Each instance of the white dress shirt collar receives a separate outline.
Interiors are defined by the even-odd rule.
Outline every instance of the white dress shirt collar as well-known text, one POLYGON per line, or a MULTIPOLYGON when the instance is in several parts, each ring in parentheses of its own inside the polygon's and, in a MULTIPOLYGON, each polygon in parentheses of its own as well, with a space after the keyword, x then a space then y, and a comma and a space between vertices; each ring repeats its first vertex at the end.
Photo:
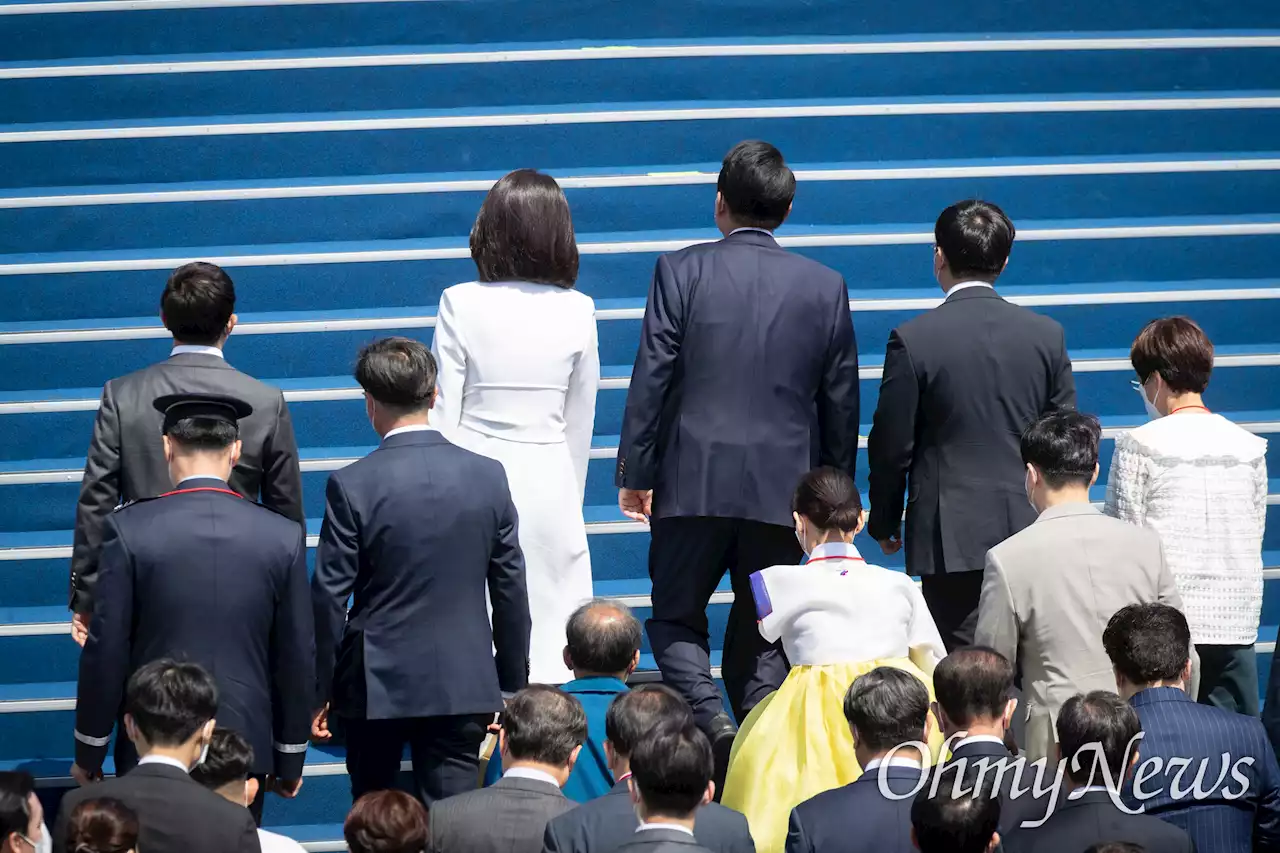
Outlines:
POLYGON ((762 233, 772 237, 774 236, 772 231, 763 228, 747 226, 749 227, 739 227, 730 232, 729 236, 742 232, 746 232, 750 231, 762 233))
POLYGON ((175 489, 181 489, 187 482, 194 480, 204 480, 217 481, 225 486, 228 481, 215 475, 198 474, 183 478, 175 485, 175 489))
POLYGON ((560 784, 557 779, 548 773, 537 769, 525 767, 514 767, 503 772, 503 778, 521 778, 545 782, 559 788, 560 784))
POLYGON ((190 768, 185 765, 181 762, 168 756, 151 754, 140 758, 138 762, 138 766, 150 764, 160 764, 170 766, 189 774, 190 768))
POLYGON ((882 766, 913 769, 920 770, 922 765, 919 761, 903 757, 896 756, 888 761, 882 758, 877 758, 869 761, 863 769, 863 773, 869 773, 882 766))
POLYGON ((854 560, 863 560, 858 550, 852 543, 836 542, 829 542, 815 546, 809 556, 809 561, 820 560, 835 560, 839 559, 854 560))
POLYGON ((955 743, 952 748, 952 752, 966 745, 981 743, 990 743, 1005 746, 1005 740, 991 735, 975 735, 964 737, 955 743))
POLYGON ((694 834, 693 830, 680 824, 666 823, 647 823, 640 823, 635 832, 638 833, 650 830, 672 830, 685 833, 692 837, 694 834))
POLYGON ((215 346, 197 345, 189 345, 184 344, 174 346, 171 352, 171 356, 182 354, 199 354, 216 356, 225 360, 225 355, 221 348, 215 346))
POLYGON ((414 432, 436 431, 435 427, 428 424, 415 424, 394 429, 386 433, 383 437, 383 441, 397 435, 414 432))
POLYGON ((993 284, 983 281, 975 281, 968 281, 960 282, 952 286, 946 293, 947 298, 963 290, 978 287, 983 287, 994 290, 993 284))

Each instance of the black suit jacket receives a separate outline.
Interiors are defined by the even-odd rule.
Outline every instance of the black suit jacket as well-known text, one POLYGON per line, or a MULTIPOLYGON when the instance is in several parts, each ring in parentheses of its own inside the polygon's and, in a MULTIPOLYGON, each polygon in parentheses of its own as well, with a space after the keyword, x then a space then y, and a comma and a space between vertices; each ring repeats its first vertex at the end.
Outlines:
POLYGON ((198 662, 216 676, 220 697, 218 724, 245 735, 255 750, 255 773, 273 773, 289 780, 300 777, 310 731, 314 678, 314 635, 308 589, 304 531, 297 523, 227 491, 227 483, 212 478, 186 480, 175 493, 127 506, 107 517, 98 588, 89 636, 80 658, 76 726, 76 761, 88 770, 99 769, 106 755, 108 738, 120 711, 127 678, 145 663, 164 657, 198 662))
POLYGON ((693 837, 677 829, 654 828, 639 832, 633 832, 631 839, 614 849, 619 853, 711 853, 693 837))
POLYGON ((260 853, 260 845, 254 821, 248 809, 234 804, 193 781, 181 769, 161 764, 139 765, 125 776, 113 778, 71 791, 63 797, 52 833, 55 853, 66 853, 68 821, 75 807, 86 800, 101 798, 117 798, 138 815, 140 827, 138 849, 152 853, 260 853))
POLYGON ((1051 784, 1056 767, 1046 762, 1043 776, 1037 776, 1038 766, 1028 762, 1026 758, 1012 756, 1004 745, 991 742, 959 742, 952 751, 950 758, 934 772, 941 772, 964 761, 964 786, 980 785, 988 792, 995 791, 1001 803, 999 831, 1003 838, 1028 822, 1036 822, 1044 818, 1049 806, 1049 796, 1035 797, 1037 784, 1047 787, 1051 784))
POLYGON ((303 514, 298 452, 289 413, 281 391, 238 371, 216 355, 185 353, 106 383, 96 419, 77 508, 71 571, 71 610, 90 613, 105 520, 119 504, 168 492, 171 484, 161 440, 162 415, 152 407, 158 396, 176 393, 228 394, 252 405, 253 413, 239 423, 243 452, 229 482, 233 490, 301 523, 303 514))
POLYGON ((983 570, 986 551, 1033 522, 1036 514, 1026 499, 1019 438, 1026 427, 1045 413, 1075 406, 1075 388, 1062 327, 1053 320, 1007 302, 989 287, 971 287, 951 294, 942 305, 908 321, 890 334, 878 403, 869 440, 870 498, 869 535, 883 541, 900 529, 904 497, 908 495, 905 538, 908 574, 919 575, 983 570))
POLYGON ((1019 829, 1002 838, 1004 853, 1079 853, 1100 842, 1127 842, 1137 844, 1150 853, 1193 853, 1196 849, 1190 838, 1184 831, 1158 818, 1140 814, 1132 815, 1120 811, 1112 802, 1106 791, 1084 793, 1078 800, 1068 800, 1065 793, 1060 797, 1053 815, 1040 827, 1019 829))
POLYGON ((914 797, 909 794, 920 785, 921 770, 905 767, 881 766, 845 786, 824 792, 796 806, 791 813, 785 848, 786 853, 914 853, 915 849, 911 839, 911 808, 914 797), (886 797, 881 789, 881 780, 898 798, 886 797))
POLYGON ((515 511, 502 464, 456 446, 433 430, 398 434, 387 439, 370 455, 331 475, 312 588, 317 636, 317 672, 320 704, 330 701, 336 714, 361 720, 490 713, 502 709, 502 692, 513 692, 527 685, 530 614, 515 511), (492 629, 485 599, 486 585, 492 605, 492 629))
POLYGON ((653 490, 655 516, 720 516, 791 526, 790 500, 799 478, 817 464, 832 465, 853 473, 856 461, 859 410, 857 353, 845 282, 839 274, 807 258, 783 250, 769 234, 744 230, 715 243, 695 246, 659 258, 648 300, 622 428, 616 473, 618 487, 653 490))
MULTIPOLYGON (((617 782, 607 794, 582 804, 549 822, 546 829, 543 849, 549 853, 595 853, 599 851, 610 851, 633 841, 638 822, 629 794, 627 782, 617 782)), ((715 853, 754 853, 755 849, 746 818, 741 814, 716 803, 711 803, 698 810, 694 830, 697 844, 715 853)))
POLYGON ((428 853, 540 853, 544 831, 549 820, 573 808, 574 802, 566 798, 559 788, 549 782, 523 778, 504 777, 490 787, 464 793, 433 803, 430 809, 428 853))

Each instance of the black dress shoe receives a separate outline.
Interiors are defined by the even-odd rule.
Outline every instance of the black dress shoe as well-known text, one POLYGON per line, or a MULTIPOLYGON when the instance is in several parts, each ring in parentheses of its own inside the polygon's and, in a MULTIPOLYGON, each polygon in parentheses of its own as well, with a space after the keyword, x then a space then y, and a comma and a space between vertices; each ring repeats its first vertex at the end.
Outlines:
POLYGON ((721 712, 712 719, 707 729, 708 738, 712 747, 714 762, 715 801, 719 802, 722 796, 732 747, 739 729, 729 714, 721 712))

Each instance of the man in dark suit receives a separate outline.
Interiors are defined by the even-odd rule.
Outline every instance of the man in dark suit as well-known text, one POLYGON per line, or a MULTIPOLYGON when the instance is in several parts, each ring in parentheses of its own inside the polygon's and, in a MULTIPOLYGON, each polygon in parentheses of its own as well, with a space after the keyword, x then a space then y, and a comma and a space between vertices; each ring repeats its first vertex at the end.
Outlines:
POLYGON ((427 422, 436 394, 436 363, 423 343, 404 338, 387 338, 368 345, 360 353, 354 376, 365 391, 367 413, 382 442, 374 452, 331 476, 312 586, 317 640, 318 707, 311 726, 314 738, 328 740, 331 713, 345 730, 353 800, 370 791, 394 787, 405 744, 410 746, 419 797, 427 804, 477 787, 480 747, 494 714, 503 708, 503 698, 527 685, 530 615, 515 511, 502 464, 451 444, 427 422), (486 607, 486 588, 492 603, 492 625, 486 607))
POLYGON ((791 813, 785 849, 787 853, 912 853, 911 812, 913 795, 923 783, 925 756, 915 744, 927 742, 929 727, 929 694, 922 682, 908 672, 882 666, 856 679, 845 694, 844 711, 852 732, 856 755, 864 773, 853 783, 821 793, 795 807, 791 813))
POLYGON ((547 821, 573 808, 574 803, 562 793, 587 736, 587 719, 579 701, 555 687, 534 684, 518 693, 507 704, 498 738, 505 770, 502 778, 491 787, 464 793, 433 803, 430 810, 430 832, 429 853, 451 853, 464 850, 468 853, 540 853, 547 821))
POLYGON ((692 720, 671 719, 660 722, 648 731, 634 750, 631 758, 630 797, 640 822, 631 839, 615 849, 620 853, 711 853, 696 840, 694 826, 700 810, 712 801, 715 786, 712 777, 714 762, 710 744, 692 720))
POLYGON ((94 428, 77 509, 71 570, 71 601, 74 637, 82 646, 86 642, 106 518, 118 505, 165 492, 172 486, 160 440, 161 417, 151 405, 157 397, 178 393, 224 394, 247 402, 254 411, 241 425, 242 452, 228 480, 231 489, 300 523, 303 516, 298 454, 288 410, 281 392, 232 368, 221 352, 236 322, 234 286, 225 272, 215 265, 200 262, 183 265, 171 275, 161 298, 161 319, 175 339, 170 359, 106 383, 94 428))
POLYGON ((1136 711, 1142 727, 1141 762, 1125 802, 1188 832, 1198 850, 1225 853, 1280 850, 1280 768, 1259 719, 1198 703, 1185 692, 1190 678, 1190 630, 1182 612, 1162 603, 1131 604, 1115 613, 1104 631, 1103 642, 1113 665, 1120 694, 1136 711))
POLYGON ((89 799, 112 798, 122 802, 137 814, 141 831, 137 848, 155 853, 259 853, 260 847, 254 820, 246 809, 227 801, 188 777, 189 768, 197 764, 212 738, 220 698, 213 676, 197 664, 161 659, 145 664, 130 677, 125 697, 123 732, 134 742, 141 757, 138 767, 126 775, 86 785, 63 796, 53 833, 54 851, 66 853, 68 821, 76 806, 89 799))
POLYGON ((911 805, 911 840, 920 853, 994 853, 1001 849, 1001 837, 998 831, 1000 801, 989 788, 969 784, 966 773, 958 766, 943 771, 934 784, 927 785, 917 793, 911 805))
MULTIPOLYGON (((128 677, 139 667, 157 658, 177 658, 201 663, 218 678, 222 703, 217 713, 222 723, 248 737, 260 759, 253 772, 278 778, 277 792, 292 797, 301 784, 314 685, 314 635, 307 583, 305 532, 296 522, 242 498, 227 484, 241 451, 237 422, 250 414, 249 404, 227 396, 186 394, 158 398, 153 403, 162 416, 163 452, 168 462, 173 490, 159 497, 142 499, 113 513, 106 521, 91 631, 80 659, 76 721, 76 774, 85 779, 99 774, 128 677)), ((127 773, 137 759, 128 739, 116 737, 116 773, 127 773)), ((255 817, 261 817, 261 795, 254 805, 255 817)))
POLYGON ((858 438, 858 366, 846 284, 837 272, 782 249, 771 234, 789 214, 796 181, 777 149, 765 142, 743 142, 726 155, 719 178, 714 218, 725 239, 659 257, 648 300, 622 428, 616 474, 621 509, 631 518, 651 523, 649 569, 653 584, 653 611, 646 628, 663 678, 690 702, 698 725, 709 735, 722 770, 736 727, 725 711, 710 669, 706 606, 720 579, 729 571, 735 596, 724 643, 723 679, 738 720, 784 680, 789 668, 779 645, 766 643, 757 630, 749 575, 773 564, 798 563, 803 555, 794 535, 790 498, 801 476, 819 463, 854 472, 858 438))
MULTIPOLYGON (((612 850, 631 841, 639 822, 630 796, 631 755, 657 724, 665 721, 692 722, 690 711, 683 699, 670 688, 660 684, 649 684, 617 696, 610 705, 605 718, 606 738, 604 748, 613 776, 617 781, 608 793, 551 820, 547 825, 543 848, 546 853, 592 853, 612 850)), ((714 853, 754 853, 755 848, 745 816, 710 801, 695 811, 693 829, 696 842, 714 853)))
POLYGON ((907 322, 890 333, 878 403, 869 440, 870 490, 869 533, 889 555, 906 546, 907 572, 922 577, 922 591, 948 649, 973 643, 986 552, 1036 519, 1024 490, 1025 473, 1018 442, 1026 427, 1047 412, 1075 406, 1075 389, 1063 329, 1057 322, 1002 300, 992 286, 1006 265, 1016 231, 999 207, 980 201, 965 201, 944 210, 935 227, 934 274, 947 295, 942 305, 907 322), (902 535, 902 511, 908 491, 905 541, 902 535))
POLYGON ((1066 790, 1055 793, 1049 816, 1040 827, 1022 827, 1011 832, 1004 842, 1005 853, 1077 853, 1101 842, 1129 842, 1158 853, 1192 853, 1197 849, 1186 832, 1158 818, 1126 810, 1121 801, 1122 782, 1138 763, 1141 740, 1139 719, 1133 708, 1113 692, 1097 691, 1075 696, 1065 702, 1057 717, 1058 745, 1065 772, 1066 790))

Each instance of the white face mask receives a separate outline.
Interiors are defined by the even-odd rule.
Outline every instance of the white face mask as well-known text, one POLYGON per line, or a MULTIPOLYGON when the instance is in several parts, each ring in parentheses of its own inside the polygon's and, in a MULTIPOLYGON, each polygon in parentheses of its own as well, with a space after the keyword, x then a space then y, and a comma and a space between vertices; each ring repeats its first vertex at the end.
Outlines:
POLYGON ((51 833, 46 823, 42 822, 40 838, 37 842, 24 835, 20 836, 34 849, 35 853, 52 853, 53 846, 51 833))
MULTIPOLYGON (((1138 386, 1136 389, 1143 401, 1148 416, 1152 419, 1159 419, 1162 415, 1151 400, 1147 396, 1144 387, 1138 386)), ((1158 398, 1158 387, 1156 394, 1158 398)))
POLYGON ((809 550, 806 546, 802 533, 803 527, 797 526, 795 530, 795 535, 798 543, 806 557, 809 557, 809 550))
POLYGON ((1027 471, 1024 480, 1024 490, 1028 504, 1038 513, 1039 511, 1033 498, 1034 491, 1032 481, 1031 483, 1030 471, 1027 471))

